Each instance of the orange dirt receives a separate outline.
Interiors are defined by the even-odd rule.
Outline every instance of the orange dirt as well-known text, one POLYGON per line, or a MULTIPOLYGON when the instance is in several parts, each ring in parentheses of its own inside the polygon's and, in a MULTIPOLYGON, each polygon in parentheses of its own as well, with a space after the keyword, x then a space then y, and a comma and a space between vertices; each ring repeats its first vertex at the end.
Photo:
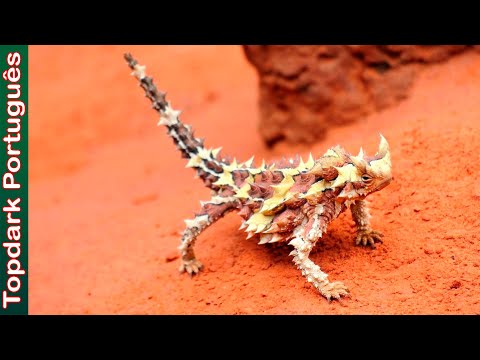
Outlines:
POLYGON ((158 47, 148 46, 30 47, 30 314, 399 314, 480 313, 480 186, 478 182, 480 167, 480 53, 469 52, 425 70, 418 78, 407 101, 357 123, 329 131, 327 138, 309 149, 281 144, 269 152, 262 144, 256 128, 258 118, 256 73, 244 57, 240 47, 219 46, 158 47), (166 89, 174 107, 184 110, 182 120, 193 125, 199 137, 205 137, 207 146, 224 148, 224 152, 246 161, 252 154, 269 159, 311 151, 318 156, 337 142, 355 154, 362 144, 369 154, 377 150, 380 131, 390 142, 395 181, 371 198, 374 228, 385 233, 385 242, 375 250, 353 246, 354 230, 350 214, 344 214, 332 224, 327 235, 319 243, 312 257, 333 280, 343 281, 350 289, 352 297, 328 303, 304 279, 293 264, 287 247, 270 248, 245 239, 245 233, 237 230, 241 220, 233 212, 207 230, 197 241, 197 254, 207 269, 194 279, 178 274, 179 261, 176 250, 183 221, 199 209, 199 200, 208 199, 209 192, 188 168, 163 129, 156 126, 158 116, 150 107, 121 56, 124 51, 131 51, 155 78, 160 89, 166 89))

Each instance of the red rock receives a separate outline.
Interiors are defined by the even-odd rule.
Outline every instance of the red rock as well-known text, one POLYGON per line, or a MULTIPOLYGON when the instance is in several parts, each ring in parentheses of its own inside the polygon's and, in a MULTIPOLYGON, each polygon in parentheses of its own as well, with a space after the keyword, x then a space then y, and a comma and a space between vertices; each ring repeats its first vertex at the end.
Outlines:
POLYGON ((465 45, 439 46, 405 45, 389 45, 381 46, 363 45, 273 46, 244 46, 244 51, 248 60, 255 66, 260 78, 260 97, 259 101, 261 118, 260 133, 266 143, 270 145, 283 140, 294 143, 313 143, 324 137, 328 128, 352 122, 361 119, 370 113, 393 105, 406 98, 417 74, 424 64, 442 61, 466 49, 465 45))

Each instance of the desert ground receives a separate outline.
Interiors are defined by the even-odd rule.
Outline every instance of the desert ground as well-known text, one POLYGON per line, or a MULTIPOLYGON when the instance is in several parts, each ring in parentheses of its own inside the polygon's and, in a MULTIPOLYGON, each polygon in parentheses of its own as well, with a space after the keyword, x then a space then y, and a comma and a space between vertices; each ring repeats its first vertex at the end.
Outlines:
POLYGON ((416 81, 408 100, 352 124, 331 129, 327 137, 312 146, 281 144, 269 150, 258 135, 257 75, 238 46, 31 46, 30 51, 30 133, 29 298, 31 314, 480 314, 480 160, 480 53, 467 52, 423 71, 416 81), (373 227, 385 234, 384 243, 373 249, 354 246, 355 229, 350 213, 341 214, 318 244, 311 258, 335 281, 345 282, 352 296, 328 303, 306 282, 291 260, 289 247, 260 246, 238 229, 241 219, 233 212, 206 230, 197 241, 196 252, 206 269, 194 278, 178 273, 179 261, 177 248, 184 221, 199 210, 199 200, 208 200, 209 192, 188 168, 163 128, 156 126, 158 119, 123 59, 123 52, 131 52, 148 70, 175 108, 183 110, 182 119, 194 127, 197 136, 205 138, 207 147, 223 147, 223 152, 244 161, 254 155, 267 161, 294 154, 319 156, 337 143, 356 155, 361 145, 369 153, 375 153, 381 132, 390 143, 394 181, 383 190, 370 196, 373 227))

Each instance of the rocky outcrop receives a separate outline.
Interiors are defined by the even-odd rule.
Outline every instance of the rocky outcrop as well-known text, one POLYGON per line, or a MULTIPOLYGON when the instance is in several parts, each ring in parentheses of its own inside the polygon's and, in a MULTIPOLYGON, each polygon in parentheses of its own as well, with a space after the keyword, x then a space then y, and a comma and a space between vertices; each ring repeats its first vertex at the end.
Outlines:
POLYGON ((244 46, 244 51, 248 59, 258 71, 260 86, 260 97, 259 102, 261 118, 259 128, 261 135, 269 146, 279 141, 311 143, 324 136, 328 128, 361 119, 370 113, 395 104, 407 97, 415 77, 420 69, 427 64, 443 61, 468 48, 464 45, 426 46, 418 45, 313 45, 286 46, 274 45, 256 46, 244 46))

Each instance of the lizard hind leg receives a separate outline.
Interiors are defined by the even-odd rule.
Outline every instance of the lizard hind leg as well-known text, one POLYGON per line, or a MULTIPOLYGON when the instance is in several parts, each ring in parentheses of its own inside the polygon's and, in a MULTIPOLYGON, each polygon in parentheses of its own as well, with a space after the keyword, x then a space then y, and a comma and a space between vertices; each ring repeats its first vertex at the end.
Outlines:
POLYGON ((293 261, 305 277, 307 281, 311 283, 327 300, 336 299, 340 299, 341 296, 348 296, 348 289, 342 282, 330 282, 326 273, 321 270, 319 266, 314 263, 309 257, 309 255, 313 247, 312 243, 300 237, 296 237, 288 243, 296 248, 289 254, 293 256, 293 261))
POLYGON ((208 202, 202 203, 202 207, 200 212, 196 214, 195 218, 190 220, 185 220, 186 228, 183 232, 179 248, 181 255, 181 264, 179 270, 181 273, 186 272, 191 276, 197 273, 203 269, 203 265, 196 257, 194 251, 195 242, 198 236, 208 227, 222 217, 228 212, 236 208, 236 203, 230 199, 219 196, 215 196, 208 202))
POLYGON ((295 248, 290 254, 293 258, 295 264, 309 282, 329 301, 332 299, 340 299, 340 296, 348 296, 348 289, 342 282, 330 282, 326 273, 321 270, 319 266, 312 261, 309 257, 310 253, 316 242, 322 235, 326 228, 327 219, 319 214, 314 214, 312 218, 297 227, 293 233, 295 237, 288 243, 295 248))

